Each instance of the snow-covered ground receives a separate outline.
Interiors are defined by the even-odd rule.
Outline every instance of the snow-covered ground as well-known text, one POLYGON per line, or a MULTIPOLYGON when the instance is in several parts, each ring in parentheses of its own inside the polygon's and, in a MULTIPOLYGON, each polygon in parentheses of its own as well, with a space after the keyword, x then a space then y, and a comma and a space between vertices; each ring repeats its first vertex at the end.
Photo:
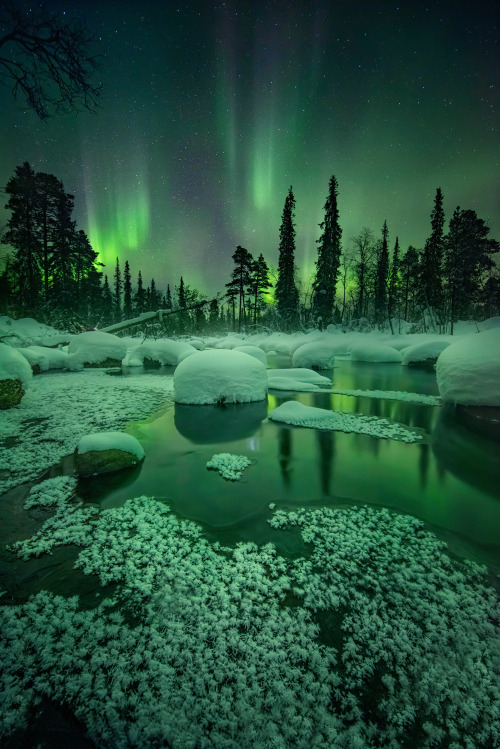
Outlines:
MULTIPOLYGON (((227 547, 208 539, 199 524, 178 518, 165 503, 153 497, 132 497, 122 506, 104 510, 79 500, 76 479, 67 476, 39 481, 40 473, 74 450, 84 435, 123 431, 129 419, 140 419, 174 403, 174 379, 140 372, 123 378, 91 369, 77 372, 51 372, 32 378, 20 405, 0 413, 0 494, 28 479, 35 483, 25 500, 25 511, 47 512, 36 533, 12 546, 10 552, 23 560, 48 554, 68 542, 77 546, 77 574, 97 576, 102 585, 114 584, 114 593, 94 608, 80 607, 78 597, 66 598, 45 590, 20 603, 5 593, 0 600, 0 741, 29 718, 29 710, 45 698, 64 704, 81 720, 98 746, 148 749, 160 746, 240 749, 244 747, 322 747, 483 749, 500 746, 500 606, 486 568, 450 557, 445 546, 414 517, 365 506, 288 510, 271 508, 267 519, 277 544, 238 543, 227 547), (276 549, 281 538, 300 538, 308 554, 283 557, 276 549)), ((393 398, 435 407, 440 401, 423 394, 384 390, 336 390, 330 379, 303 367, 271 373, 254 353, 231 350, 247 345, 291 356, 307 344, 305 355, 345 356, 351 345, 362 346, 362 335, 330 331, 295 335, 231 336, 199 342, 215 350, 192 353, 178 365, 176 388, 191 403, 257 401, 266 397, 268 388, 298 390, 304 388, 369 398, 393 398)), ((493 374, 500 353, 494 324, 487 333, 460 336, 443 350, 437 363, 443 399, 459 400, 455 392, 479 392, 478 401, 489 403, 497 392, 493 374)), ((373 416, 338 413, 289 401, 272 411, 271 418, 316 429, 350 430, 382 438, 421 442, 419 431, 373 416)), ((381 346, 403 353, 389 367, 403 367, 405 338, 376 334, 366 336, 364 350, 373 367, 381 346)), ((0 319, 19 346, 38 345, 43 336, 58 337, 34 323, 17 326, 0 319)), ((208 465, 232 480, 250 463, 246 456, 219 452, 208 465)), ((138 339, 121 340, 129 353, 138 339)), ((26 357, 14 357, 18 367, 27 367, 26 357)), ((258 461, 249 472, 258 476, 258 461)), ((11 360, 12 348, 0 362, 11 360)))

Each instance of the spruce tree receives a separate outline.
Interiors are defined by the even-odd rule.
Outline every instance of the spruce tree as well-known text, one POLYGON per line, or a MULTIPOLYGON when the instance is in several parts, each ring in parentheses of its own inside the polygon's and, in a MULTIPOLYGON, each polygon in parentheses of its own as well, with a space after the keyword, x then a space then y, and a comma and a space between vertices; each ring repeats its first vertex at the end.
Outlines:
POLYGON ((119 260, 117 256, 114 277, 114 309, 113 314, 115 322, 121 321, 122 317, 122 305, 121 301, 122 287, 121 273, 119 265, 119 260))
POLYGON ((254 326, 257 322, 258 312, 265 308, 265 303, 263 300, 263 295, 268 292, 272 285, 269 278, 269 268, 261 252, 256 261, 252 262, 251 277, 251 281, 249 290, 253 297, 253 318, 254 326))
POLYGON ((329 184, 329 192, 324 206, 325 214, 324 219, 319 225, 323 232, 318 241, 318 258, 316 262, 316 273, 313 285, 313 307, 315 316, 321 327, 333 321, 337 282, 340 264, 341 250, 341 236, 342 232, 339 223, 339 214, 337 202, 338 186, 336 178, 332 175, 329 184))
POLYGON ((139 315, 146 311, 146 306, 145 291, 143 285, 141 270, 138 273, 137 289, 134 295, 134 314, 139 315))
POLYGON ((387 285, 389 265, 388 234, 387 222, 385 220, 382 230, 382 238, 378 252, 375 279, 374 293, 375 315, 375 323, 380 324, 385 320, 387 309, 387 285))
POLYGON ((419 283, 419 253, 414 247, 410 245, 400 262, 401 282, 401 300, 403 311, 403 316, 406 321, 411 321, 414 317, 415 305, 418 293, 419 283))
POLYGON ((113 322, 114 312, 114 303, 113 296, 109 284, 107 274, 104 278, 104 283, 102 291, 102 317, 104 325, 108 325, 113 322))
POLYGON ((187 305, 186 300, 185 287, 183 279, 181 275, 180 282, 178 289, 178 302, 179 306, 181 309, 185 309, 187 305))
POLYGON ((131 275, 130 268, 128 260, 126 260, 124 268, 123 291, 123 315, 125 320, 132 318, 133 314, 132 300, 132 296, 131 275))
POLYGON ((389 277, 387 299, 388 318, 392 329, 392 319, 394 312, 398 305, 399 297, 399 277, 400 269, 399 246, 399 239, 396 237, 389 277))
POLYGON ((424 306, 430 307, 439 312, 443 306, 442 270, 444 247, 444 222, 443 195, 441 189, 437 188, 434 205, 431 215, 431 225, 432 229, 430 237, 426 241, 420 261, 420 289, 424 306))
POLYGON ((51 260, 52 285, 53 293, 57 301, 57 306, 68 309, 72 307, 72 298, 74 290, 73 278, 75 262, 76 238, 76 223, 72 218, 74 203, 74 197, 63 190, 58 195, 56 207, 57 217, 54 233, 51 260))
POLYGON ((251 253, 243 247, 238 245, 235 252, 232 256, 235 266, 232 272, 232 278, 230 282, 225 285, 228 290, 234 289, 239 301, 238 328, 240 330, 245 317, 245 288, 251 284, 251 275, 253 264, 253 259, 251 253))
POLYGON ((291 186, 284 204, 280 229, 278 276, 275 292, 278 313, 285 325, 289 325, 298 318, 299 297, 294 277, 295 265, 295 227, 294 223, 295 209, 295 200, 291 186))
POLYGON ((450 221, 449 230, 445 243, 445 254, 444 267, 447 284, 446 290, 449 316, 453 330, 453 323, 460 319, 467 319, 474 314, 474 307, 478 300, 482 286, 482 276, 493 267, 492 255, 500 250, 500 244, 488 236, 490 230, 482 219, 478 218, 476 212, 472 210, 462 210, 457 206, 450 221))
POLYGON ((10 179, 4 190, 10 197, 5 207, 13 213, 7 223, 7 230, 2 238, 2 242, 11 245, 14 249, 12 261, 12 269, 14 277, 14 290, 20 310, 24 312, 33 312, 38 304, 41 287, 41 278, 40 265, 41 245, 39 227, 37 220, 37 197, 35 173, 28 162, 24 162, 22 166, 16 168, 14 177, 10 179))
POLYGON ((167 286, 167 290, 165 300, 165 308, 168 309, 172 309, 172 299, 171 292, 169 284, 167 286))

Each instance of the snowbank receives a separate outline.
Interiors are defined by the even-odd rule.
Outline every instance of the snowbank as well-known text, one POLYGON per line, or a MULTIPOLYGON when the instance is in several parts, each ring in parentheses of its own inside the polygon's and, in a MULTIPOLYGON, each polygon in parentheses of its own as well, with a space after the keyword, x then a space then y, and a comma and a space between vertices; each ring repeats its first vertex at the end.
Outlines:
POLYGON ((269 388, 280 390, 308 392, 309 391, 316 391, 320 390, 320 385, 327 386, 331 386, 331 380, 319 374, 313 370, 305 368, 297 368, 295 369, 273 369, 268 371, 268 378, 269 388))
POLYGON ((114 360, 121 362, 127 352, 127 347, 125 342, 116 336, 108 333, 97 331, 90 331, 75 336, 71 341, 68 348, 68 368, 75 371, 83 369, 85 364, 97 364, 105 362, 107 359, 114 360))
POLYGON ((253 356, 267 366, 267 358, 265 353, 260 347, 252 345, 244 345, 233 348, 233 350, 242 352, 247 354, 253 356))
POLYGON ((352 361, 379 363, 401 363, 402 359, 402 354, 398 351, 390 346, 374 341, 370 338, 365 341, 356 343, 350 348, 350 352, 352 361))
POLYGON ((464 405, 500 406, 500 327, 494 327, 486 331, 465 336, 445 349, 440 355, 436 364, 436 370, 437 382, 441 396, 445 401, 464 405))
POLYGON ((156 361, 161 365, 167 365, 176 366, 185 356, 196 353, 196 348, 188 343, 166 339, 150 340, 143 343, 128 352, 123 361, 124 366, 128 366, 132 367, 143 366, 145 358, 156 361))
POLYGON ((20 354, 18 349, 15 349, 5 344, 0 343, 0 380, 19 380, 26 388, 32 379, 32 372, 31 367, 25 358, 20 354))
POLYGON ((63 369, 67 366, 68 356, 66 352, 56 348, 54 349, 41 346, 30 346, 32 347, 20 348, 18 350, 26 359, 32 368, 37 366, 42 371, 47 371, 51 369, 63 369))
POLYGON ((435 337, 429 336, 428 339, 405 348, 401 352, 403 357, 402 361, 403 365, 409 365, 437 359, 441 352, 450 345, 451 339, 443 336, 435 337))
POLYGON ((174 374, 174 400, 179 403, 202 405, 203 404, 241 403, 264 400, 267 394, 267 380, 266 367, 254 357, 244 353, 228 350, 206 350, 192 355, 179 364, 174 374))

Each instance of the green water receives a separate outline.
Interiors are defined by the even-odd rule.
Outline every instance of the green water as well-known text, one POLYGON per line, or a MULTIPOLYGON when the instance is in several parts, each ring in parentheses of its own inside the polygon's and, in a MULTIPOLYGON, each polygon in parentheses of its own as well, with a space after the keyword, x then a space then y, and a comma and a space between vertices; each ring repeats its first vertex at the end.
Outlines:
MULTIPOLYGON (((288 508, 313 504, 333 506, 352 502, 386 507, 421 518, 448 543, 454 552, 486 563, 500 571, 500 452, 498 444, 471 432, 459 424, 452 409, 393 400, 345 396, 328 393, 286 393, 271 390, 268 401, 224 407, 169 405, 165 413, 138 423, 129 423, 127 430, 142 442, 147 456, 141 468, 132 474, 95 478, 82 485, 83 493, 104 508, 118 506, 131 496, 146 495, 166 498, 178 514, 202 523, 209 533, 230 543, 241 539, 263 542, 276 539, 266 522, 270 514, 269 503, 288 508), (267 420, 267 412, 292 397, 307 405, 387 418, 422 430, 425 435, 423 442, 408 444, 369 436, 290 427, 267 420), (253 461, 239 482, 225 481, 217 472, 206 470, 206 462, 219 451, 248 456, 253 461)), ((352 363, 342 359, 331 373, 334 389, 400 390, 438 395, 434 373, 394 365, 352 363)))

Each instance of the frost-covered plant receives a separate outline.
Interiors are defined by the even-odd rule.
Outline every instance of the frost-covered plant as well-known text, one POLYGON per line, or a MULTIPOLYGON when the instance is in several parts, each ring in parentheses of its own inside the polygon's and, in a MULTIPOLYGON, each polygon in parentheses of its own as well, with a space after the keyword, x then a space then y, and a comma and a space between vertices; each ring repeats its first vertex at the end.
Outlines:
POLYGON ((244 455, 236 455, 229 453, 220 453, 215 455, 207 462, 206 467, 210 469, 218 470, 221 476, 225 479, 235 481, 240 479, 245 468, 251 465, 252 461, 244 455))

